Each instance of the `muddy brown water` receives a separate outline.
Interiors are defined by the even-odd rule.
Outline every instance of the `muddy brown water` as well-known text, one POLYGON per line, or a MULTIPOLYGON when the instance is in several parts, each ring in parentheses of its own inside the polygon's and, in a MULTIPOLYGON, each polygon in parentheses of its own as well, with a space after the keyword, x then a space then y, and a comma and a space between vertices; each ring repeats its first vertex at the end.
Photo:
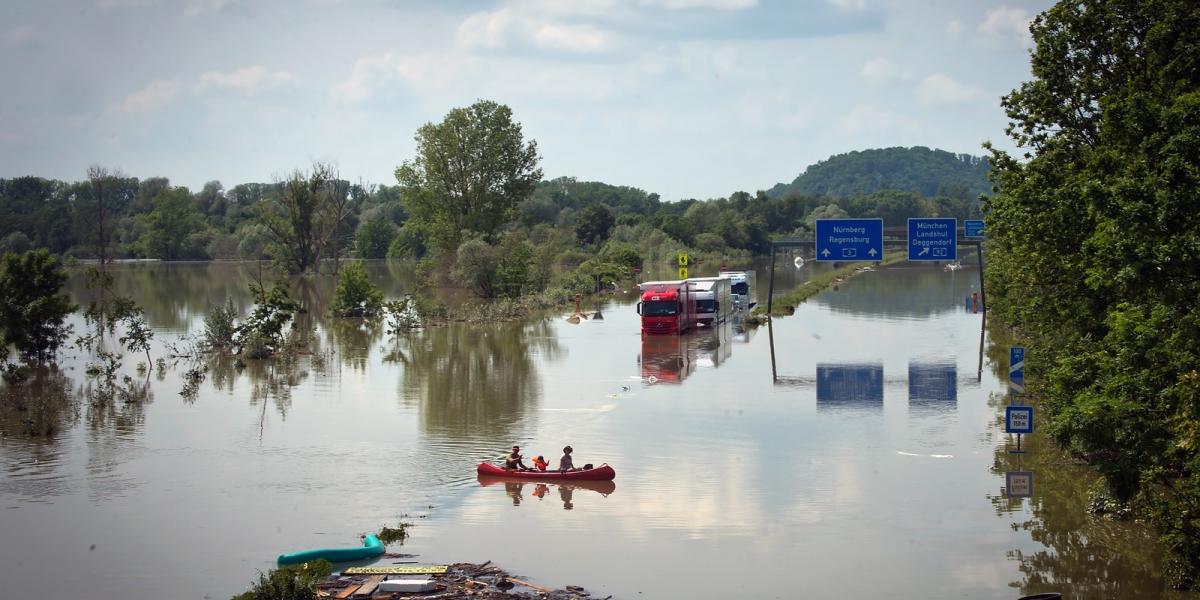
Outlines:
MULTIPOLYGON (((1164 591, 1154 539, 1143 527, 1091 518, 1084 511, 1093 477, 1063 459, 1036 434, 1023 440, 1027 455, 1008 454, 1009 438, 1000 431, 1006 351, 981 342, 981 315, 964 310, 964 298, 977 289, 977 272, 903 264, 850 279, 767 327, 748 330, 732 324, 680 337, 641 338, 632 293, 584 306, 588 320, 570 325, 572 307, 522 322, 477 326, 454 324, 391 339, 380 328, 323 318, 331 284, 310 279, 295 287, 316 329, 315 354, 295 364, 212 362, 193 399, 181 397, 186 361, 145 377, 136 372, 137 356, 125 356, 123 371, 151 385, 148 402, 97 407, 79 398, 88 357, 68 351, 60 370, 39 381, 36 394, 47 401, 0 408, 0 568, 7 597, 30 597, 52 589, 56 597, 226 598, 243 590, 284 551, 357 544, 358 535, 403 521, 415 524, 402 551, 436 563, 491 560, 513 573, 555 588, 573 584, 619 598, 1008 598, 1055 590, 1071 598, 1195 598, 1164 591), (498 457, 513 443, 556 464, 563 445, 572 444, 576 463, 614 464, 618 478, 610 485, 566 485, 478 481, 476 463, 498 457), (1012 470, 1034 473, 1033 498, 1008 498, 1005 475, 1012 470), (52 431, 31 436, 31 422, 50 423, 52 431)), ((229 298, 246 312, 253 264, 117 265, 117 289, 143 305, 160 342, 199 332, 206 311, 229 298)), ((391 298, 411 287, 411 274, 402 264, 371 263, 369 272, 391 298)), ((785 260, 777 284, 786 292, 823 264, 797 272, 785 260)), ((766 297, 766 270, 759 268, 759 297, 766 297)), ((83 299, 81 278, 70 289, 83 299)))

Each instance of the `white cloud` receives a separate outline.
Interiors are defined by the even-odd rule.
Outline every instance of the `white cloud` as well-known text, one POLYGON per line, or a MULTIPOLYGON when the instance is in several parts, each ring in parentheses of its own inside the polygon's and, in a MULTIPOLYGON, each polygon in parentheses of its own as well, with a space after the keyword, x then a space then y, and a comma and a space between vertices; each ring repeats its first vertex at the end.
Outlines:
POLYGON ((842 117, 835 128, 835 132, 842 135, 847 135, 867 133, 878 133, 890 131, 899 131, 909 133, 918 133, 924 128, 919 121, 908 116, 892 112, 868 105, 857 105, 842 117))
MULTIPOLYGON (((578 25, 561 23, 547 20, 539 10, 516 10, 512 7, 505 7, 498 10, 481 12, 470 15, 461 23, 456 33, 456 41, 460 47, 469 49, 498 50, 513 49, 529 44, 538 49, 578 53, 594 53, 607 51, 615 47, 616 37, 612 32, 587 24, 578 25)), ((522 5, 528 8, 535 5, 522 5)))
POLYGON ((154 111, 161 107, 174 98, 179 89, 179 83, 173 80, 154 80, 146 87, 131 94, 125 98, 120 107, 122 111, 129 113, 137 113, 154 111))
POLYGON ((227 5, 229 0, 193 0, 185 9, 183 14, 187 17, 194 17, 211 12, 218 12, 227 5))
POLYGON ((898 77, 899 74, 896 66, 886 59, 881 57, 877 57, 870 60, 863 64, 860 73, 863 79, 868 83, 874 85, 882 85, 898 77))
POLYGON ((638 4, 646 6, 657 6, 673 10, 700 8, 709 8, 721 10, 740 10, 753 7, 758 4, 757 0, 638 0, 638 4))
POLYGON ((979 26, 979 31, 997 38, 1015 40, 1018 44, 1028 47, 1032 42, 1028 29, 1031 21, 1029 14, 1023 9, 1001 6, 987 11, 984 20, 979 26))
POLYGON ((402 59, 391 53, 381 55, 360 57, 355 62, 349 78, 334 86, 333 93, 335 99, 347 103, 356 103, 370 99, 378 85, 392 81, 401 74, 404 68, 402 59))
POLYGON ((917 95, 921 102, 928 104, 949 104, 967 101, 978 98, 981 94, 979 90, 963 84, 946 75, 940 74, 933 74, 924 78, 918 86, 917 95))
POLYGON ((138 8, 146 7, 158 4, 158 0, 99 0, 98 5, 103 9, 138 8))
POLYGON ((249 96, 287 86, 291 86, 297 84, 297 79, 289 73, 284 71, 271 72, 263 65, 253 65, 239 68, 228 72, 210 71, 201 75, 193 91, 201 92, 213 89, 226 89, 238 91, 249 96))
POLYGON ((960 20, 955 19, 946 24, 946 34, 953 39, 957 39, 961 37, 963 26, 960 20))
POLYGON ((36 31, 31 27, 25 26, 21 26, 9 30, 5 32, 3 38, 6 45, 16 47, 23 46, 33 41, 36 36, 36 31))
POLYGON ((847 10, 864 10, 866 7, 865 0, 828 0, 828 3, 840 9, 847 10))

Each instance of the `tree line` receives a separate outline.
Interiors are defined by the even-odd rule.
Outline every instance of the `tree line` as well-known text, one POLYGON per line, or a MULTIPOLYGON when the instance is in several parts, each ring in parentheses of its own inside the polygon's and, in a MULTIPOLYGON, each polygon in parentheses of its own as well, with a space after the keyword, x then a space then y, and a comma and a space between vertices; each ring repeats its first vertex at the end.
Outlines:
POLYGON ((1076 457, 1094 466, 1107 481, 1094 506, 1121 505, 1120 514, 1136 515, 1155 524, 1167 551, 1164 573, 1172 586, 1200 589, 1200 310, 1200 212, 1195 193, 1200 186, 1200 105, 1200 5, 1184 0, 1113 1, 1087 0, 1057 4, 1033 20, 1032 78, 1003 98, 1011 135, 1024 156, 994 150, 991 162, 1001 192, 985 202, 990 254, 986 285, 993 308, 1026 344, 1032 386, 1050 435, 1076 457))

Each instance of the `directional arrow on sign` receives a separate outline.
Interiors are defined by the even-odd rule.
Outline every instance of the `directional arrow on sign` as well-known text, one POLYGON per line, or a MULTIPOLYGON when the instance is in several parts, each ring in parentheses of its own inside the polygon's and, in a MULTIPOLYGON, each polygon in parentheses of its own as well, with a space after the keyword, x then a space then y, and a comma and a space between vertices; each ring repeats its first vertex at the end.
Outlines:
POLYGON ((917 256, 922 256, 926 254, 930 251, 930 249, 928 246, 924 247, 918 252, 917 256))
POLYGON ((828 248, 827 248, 822 252, 822 256, 827 257, 830 255, 830 252, 828 248))
POLYGON ((873 248, 872 248, 868 251, 868 255, 872 257, 875 257, 877 254, 876 250, 873 248))

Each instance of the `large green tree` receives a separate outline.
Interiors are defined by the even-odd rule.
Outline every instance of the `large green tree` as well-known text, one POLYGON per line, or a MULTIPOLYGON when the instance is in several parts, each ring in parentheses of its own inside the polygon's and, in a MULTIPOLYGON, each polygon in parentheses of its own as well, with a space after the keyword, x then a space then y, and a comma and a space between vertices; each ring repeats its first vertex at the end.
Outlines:
POLYGON ((0 330, 3 334, 4 351, 0 353, 7 356, 7 345, 13 345, 26 360, 44 362, 55 354, 67 337, 71 327, 64 324, 66 317, 75 310, 67 295, 61 292, 67 277, 58 260, 45 249, 37 249, 20 254, 6 253, 0 261, 0 330))
POLYGON ((1195 194, 1200 185, 1200 5, 1188 0, 1088 0, 1059 3, 1036 18, 1030 28, 1036 45, 1031 58, 1033 78, 1004 98, 1011 136, 1025 151, 1024 160, 993 150, 993 172, 1001 191, 985 203, 992 255, 987 275, 991 304, 1030 341, 1029 364, 1039 379, 1050 432, 1066 447, 1098 468, 1119 499, 1142 499, 1167 543, 1169 578, 1178 586, 1197 587, 1200 580, 1200 320, 1195 301, 1200 294, 1200 205, 1195 194))
POLYGON ((182 258, 201 258, 193 256, 184 256, 183 251, 189 235, 205 228, 203 215, 200 211, 195 200, 186 188, 179 187, 160 193, 153 201, 154 208, 145 218, 146 230, 141 239, 142 248, 148 257, 166 260, 176 260, 182 258))
POLYGON ((429 241, 437 247, 448 250, 457 247, 464 231, 490 236, 516 217, 516 206, 531 194, 541 177, 536 141, 525 141, 520 124, 513 120, 511 108, 495 102, 481 100, 468 107, 452 109, 439 124, 426 123, 416 133, 417 156, 396 169, 396 177, 403 190, 403 200, 410 215, 410 222, 421 230, 429 241))

